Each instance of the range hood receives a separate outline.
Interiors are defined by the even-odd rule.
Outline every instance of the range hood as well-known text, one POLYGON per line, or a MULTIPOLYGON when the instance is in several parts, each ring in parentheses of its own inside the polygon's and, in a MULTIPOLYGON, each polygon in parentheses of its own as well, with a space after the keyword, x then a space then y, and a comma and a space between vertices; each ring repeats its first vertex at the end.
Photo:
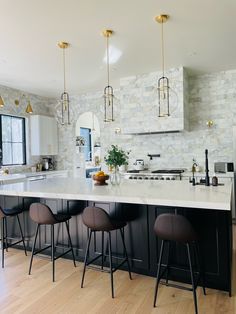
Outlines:
POLYGON ((173 95, 175 101, 170 101, 170 116, 166 117, 158 117, 158 102, 157 93, 155 93, 157 80, 161 73, 157 72, 121 79, 120 83, 121 89, 120 87, 121 125, 122 134, 133 135, 146 135, 159 134, 178 133, 184 130, 188 130, 188 96, 187 75, 186 71, 183 67, 167 70, 167 75, 170 81, 170 87, 174 90, 173 95))

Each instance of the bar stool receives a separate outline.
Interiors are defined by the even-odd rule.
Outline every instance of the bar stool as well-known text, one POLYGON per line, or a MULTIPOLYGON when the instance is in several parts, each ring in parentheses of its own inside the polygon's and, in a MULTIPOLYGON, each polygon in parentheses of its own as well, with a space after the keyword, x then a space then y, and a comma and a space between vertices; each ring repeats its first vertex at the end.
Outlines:
POLYGON ((205 288, 205 283, 204 274, 200 266, 199 258, 199 254, 198 237, 195 231, 190 223, 184 216, 175 214, 161 214, 156 219, 154 227, 154 231, 158 237, 162 240, 158 265, 154 298, 154 308, 156 305, 156 303, 158 288, 160 281, 166 271, 166 285, 194 292, 193 293, 195 312, 197 314, 198 312, 196 290, 200 276, 202 276, 202 285, 204 295, 206 295, 205 288), (191 278, 192 288, 187 288, 187 287, 175 284, 168 284, 168 278, 169 270, 171 267, 169 264, 169 255, 170 241, 178 242, 186 245, 189 267, 190 274, 191 278), (191 244, 194 247, 196 256, 196 261, 198 265, 198 277, 196 281, 194 277, 195 272, 193 270, 190 248, 191 248, 191 244), (161 273, 162 260, 164 249, 166 242, 168 245, 167 260, 167 264, 162 274, 161 273))
POLYGON ((4 209, 0 207, 1 230, 1 240, 2 260, 2 268, 4 268, 4 254, 5 248, 8 252, 8 248, 13 246, 22 242, 23 244, 25 255, 27 256, 26 248, 24 240, 24 238, 21 225, 20 220, 18 215, 22 213, 23 211, 22 209, 18 208, 4 209), (18 223, 21 236, 21 238, 20 240, 10 244, 8 243, 8 239, 12 239, 14 238, 8 237, 7 232, 7 217, 16 217, 18 223))
POLYGON ((76 268, 75 258, 74 254, 70 235, 68 222, 71 216, 66 214, 53 214, 50 208, 46 205, 39 203, 34 203, 30 205, 30 216, 33 221, 37 223, 37 224, 32 251, 29 269, 29 276, 31 273, 32 264, 33 260, 33 256, 44 251, 49 248, 51 248, 52 273, 52 277, 53 283, 55 280, 55 260, 61 257, 70 252, 72 252, 73 262, 76 268), (54 224, 65 223, 68 236, 69 244, 70 248, 63 253, 55 257, 55 252, 54 229, 54 224), (38 234, 41 225, 51 225, 51 244, 39 250, 35 251, 35 247, 38 234))
POLYGON ((129 261, 124 238, 124 233, 123 229, 126 225, 126 222, 120 222, 112 220, 108 214, 102 208, 96 207, 86 207, 83 212, 82 217, 83 222, 89 229, 89 235, 87 243, 86 252, 84 262, 83 274, 81 284, 81 288, 83 288, 84 281, 85 275, 86 267, 96 260, 101 257, 102 259, 101 270, 105 272, 104 268, 104 232, 107 232, 108 236, 109 265, 110 270, 106 272, 110 273, 112 298, 114 298, 113 273, 119 268, 126 262, 128 267, 129 274, 129 278, 132 279, 129 261), (113 268, 112 261, 111 238, 111 231, 115 230, 120 230, 120 233, 124 250, 124 258, 119 265, 113 268), (92 233, 98 232, 98 231, 102 232, 102 253, 97 256, 88 262, 89 249, 91 240, 92 233))

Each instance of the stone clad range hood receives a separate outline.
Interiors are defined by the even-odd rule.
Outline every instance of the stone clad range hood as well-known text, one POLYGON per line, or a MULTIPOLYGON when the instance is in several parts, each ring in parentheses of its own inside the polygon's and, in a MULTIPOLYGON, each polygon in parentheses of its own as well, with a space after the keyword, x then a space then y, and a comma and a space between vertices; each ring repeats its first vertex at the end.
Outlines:
POLYGON ((161 74, 160 72, 153 72, 148 74, 129 77, 121 79, 120 86, 121 125, 122 133, 125 134, 142 135, 164 133, 176 133, 184 130, 188 130, 188 100, 187 77, 186 70, 182 67, 178 68, 172 69, 166 73, 170 81, 170 86, 174 91, 170 100, 170 111, 171 115, 168 117, 158 117, 158 96, 155 90, 157 86, 157 81, 161 74))

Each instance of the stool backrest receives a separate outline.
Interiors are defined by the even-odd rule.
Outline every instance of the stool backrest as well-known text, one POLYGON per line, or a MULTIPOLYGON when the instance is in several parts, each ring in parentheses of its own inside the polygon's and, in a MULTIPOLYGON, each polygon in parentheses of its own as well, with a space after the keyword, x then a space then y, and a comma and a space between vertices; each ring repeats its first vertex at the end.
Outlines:
POLYGON ((111 229, 112 228, 112 224, 109 216, 102 208, 96 207, 86 207, 83 212, 82 217, 83 222, 86 226, 92 230, 102 231, 106 231, 111 229))
POLYGON ((30 205, 30 216, 33 221, 39 224, 54 224, 56 221, 53 214, 51 210, 47 205, 39 203, 34 203, 30 205))
POLYGON ((186 243, 196 241, 197 239, 197 235, 189 221, 188 222, 187 218, 181 215, 175 214, 171 214, 167 213, 169 214, 162 214, 158 216, 155 222, 154 229, 155 232, 157 236, 161 239, 166 240, 186 243))

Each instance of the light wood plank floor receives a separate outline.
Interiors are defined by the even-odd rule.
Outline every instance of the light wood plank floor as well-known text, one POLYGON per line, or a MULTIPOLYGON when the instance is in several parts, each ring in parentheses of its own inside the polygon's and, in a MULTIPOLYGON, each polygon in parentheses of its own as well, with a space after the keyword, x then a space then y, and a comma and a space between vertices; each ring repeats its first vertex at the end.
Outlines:
MULTIPOLYGON (((133 280, 130 281, 127 273, 123 271, 118 271, 114 274, 115 290, 115 300, 110 297, 110 281, 109 274, 97 272, 93 270, 86 271, 85 286, 82 290, 80 284, 82 272, 82 263, 78 263, 78 267, 74 268, 71 260, 59 259, 56 263, 56 283, 51 283, 51 263, 45 259, 35 258, 31 277, 27 275, 29 262, 29 256, 25 257, 23 251, 10 249, 6 256, 6 264, 5 269, 0 269, 0 313, 69 313, 77 313, 81 314, 88 313, 127 313, 186 314, 194 313, 192 293, 190 292, 163 286, 160 286, 158 297, 158 308, 152 308, 155 279, 150 277, 133 274, 133 280)), ((227 293, 214 290, 207 289, 207 296, 202 295, 202 289, 198 288, 198 297, 199 313, 210 314, 231 314, 236 313, 236 293, 233 297, 229 298, 227 293)), ((233 266, 233 282, 235 285, 235 266, 233 266)), ((236 252, 234 249, 234 262, 236 259, 236 252)))

